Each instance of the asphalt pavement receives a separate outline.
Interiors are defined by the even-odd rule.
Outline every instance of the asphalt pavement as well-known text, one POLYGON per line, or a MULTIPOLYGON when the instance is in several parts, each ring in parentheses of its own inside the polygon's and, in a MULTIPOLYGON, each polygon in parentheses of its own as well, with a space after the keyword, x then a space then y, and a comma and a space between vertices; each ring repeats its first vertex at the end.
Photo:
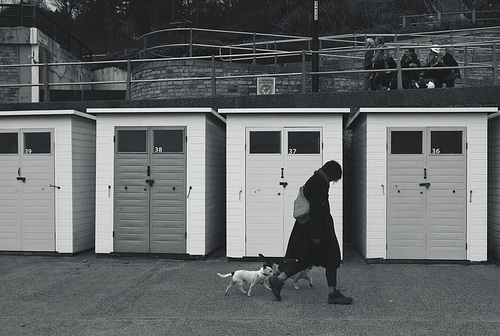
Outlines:
POLYGON ((217 276, 217 272, 225 273, 240 269, 257 270, 260 266, 259 261, 229 261, 222 255, 216 255, 204 260, 177 260, 125 257, 116 258, 104 257, 88 252, 73 256, 35 256, 0 254, 0 335, 197 335, 500 335, 500 265, 493 263, 471 265, 457 264, 368 264, 353 250, 345 253, 345 259, 338 273, 339 287, 345 295, 353 297, 353 304, 345 306, 327 304, 327 287, 323 268, 314 268, 311 272, 315 287, 309 287, 305 281, 300 283, 301 289, 296 291, 288 281, 282 289, 282 301, 277 301, 270 291, 261 286, 255 287, 250 298, 233 286, 226 297, 224 291, 229 280, 217 276))

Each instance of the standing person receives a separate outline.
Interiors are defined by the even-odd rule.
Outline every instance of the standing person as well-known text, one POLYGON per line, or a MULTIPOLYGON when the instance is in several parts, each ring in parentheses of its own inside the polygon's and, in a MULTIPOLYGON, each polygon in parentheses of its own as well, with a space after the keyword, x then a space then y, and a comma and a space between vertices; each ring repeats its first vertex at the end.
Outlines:
POLYGON ((353 300, 341 294, 337 287, 337 269, 340 265, 341 260, 340 249, 334 229, 334 223, 331 215, 328 197, 330 182, 337 182, 342 176, 342 170, 340 164, 333 160, 327 162, 308 179, 304 186, 304 194, 310 203, 310 219, 303 225, 296 220, 287 247, 286 258, 293 259, 293 262, 287 263, 279 276, 274 276, 269 279, 270 286, 275 297, 281 301, 280 291, 286 279, 301 271, 314 265, 324 267, 326 271, 326 277, 328 285, 328 304, 350 304, 353 300))
MULTIPOLYGON (((365 70, 369 70, 373 68, 372 64, 373 56, 374 53, 373 50, 367 50, 365 54, 364 64, 364 68, 365 70)), ((363 82, 363 86, 362 88, 363 90, 367 90, 371 88, 371 80, 373 73, 369 72, 364 74, 363 82)), ((374 47, 375 43, 375 41, 371 38, 367 38, 365 42, 365 48, 369 49, 374 47)))
MULTIPOLYGON (((445 83, 447 88, 456 86, 455 85, 455 79, 460 78, 461 78, 461 75, 459 69, 447 69, 449 70, 445 70, 445 72, 443 76, 443 83, 445 83)), ((458 63, 452 55, 452 48, 450 47, 446 47, 445 52, 445 54, 442 59, 444 65, 449 67, 450 66, 454 66, 458 67, 458 63)))

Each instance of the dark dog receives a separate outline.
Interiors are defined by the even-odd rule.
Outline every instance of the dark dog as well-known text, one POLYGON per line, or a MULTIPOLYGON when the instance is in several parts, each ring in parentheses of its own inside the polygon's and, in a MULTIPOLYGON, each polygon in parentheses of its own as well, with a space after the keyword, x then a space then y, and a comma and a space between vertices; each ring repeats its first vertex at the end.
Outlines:
MULTIPOLYGON (((282 271, 287 263, 292 261, 291 259, 283 258, 268 258, 261 254, 258 256, 264 261, 267 266, 271 267, 275 275, 279 275, 282 271)), ((300 288, 297 282, 301 279, 307 280, 310 286, 313 287, 312 279, 309 273, 312 268, 312 266, 308 268, 297 273, 289 278, 293 279, 293 285, 295 289, 299 290, 300 288)), ((269 281, 266 278, 265 281, 269 281)))

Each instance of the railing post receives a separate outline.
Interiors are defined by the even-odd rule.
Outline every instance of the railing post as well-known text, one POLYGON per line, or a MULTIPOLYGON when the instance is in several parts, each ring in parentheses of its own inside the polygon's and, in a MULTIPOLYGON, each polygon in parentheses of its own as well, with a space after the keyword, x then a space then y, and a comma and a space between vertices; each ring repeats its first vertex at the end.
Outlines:
POLYGON ((402 69, 400 59, 400 48, 399 45, 396 49, 395 57, 397 66, 397 88, 398 90, 403 89, 402 74, 402 69))
POLYGON ((274 64, 276 65, 278 64, 277 59, 278 59, 277 54, 277 43, 275 40, 274 45, 274 53, 275 51, 274 60, 274 64))
POLYGON ((189 51, 189 57, 192 57, 193 55, 193 30, 191 26, 190 28, 190 34, 189 51))
POLYGON ((254 31, 253 36, 253 64, 256 64, 256 55, 255 57, 256 51, 256 34, 254 31))
POLYGON ((44 85, 44 102, 48 102, 50 101, 49 86, 49 71, 48 56, 48 52, 46 52, 46 59, 44 67, 44 78, 45 76, 44 85))
MULTIPOLYGON (((464 48, 464 66, 468 66, 468 48, 466 45, 464 48)), ((468 69, 464 69, 464 77, 462 78, 467 79, 468 77, 468 69)))
POLYGON ((492 54, 493 78, 493 85, 498 85, 498 61, 496 55, 496 43, 493 43, 492 48, 492 54))
POLYGON ((476 10, 474 9, 472 9, 472 23, 475 24, 476 22, 476 10))
POLYGON ((307 85, 306 80, 306 52, 304 49, 302 52, 302 93, 305 94, 306 92, 307 85))
POLYGON ((131 61, 129 58, 127 61, 127 68, 126 87, 126 95, 125 99, 128 100, 130 100, 131 96, 131 61))
POLYGON ((403 15, 403 20, 402 27, 405 28, 406 26, 406 15, 403 15))
POLYGON ((212 55, 211 58, 212 67, 211 72, 211 95, 212 97, 216 97, 216 81, 215 62, 215 55, 212 55))

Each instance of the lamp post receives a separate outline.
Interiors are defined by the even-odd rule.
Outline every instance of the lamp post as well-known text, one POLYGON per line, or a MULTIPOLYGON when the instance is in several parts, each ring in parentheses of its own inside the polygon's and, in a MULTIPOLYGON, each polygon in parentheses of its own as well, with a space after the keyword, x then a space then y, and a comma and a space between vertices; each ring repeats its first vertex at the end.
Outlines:
MULTIPOLYGON (((318 37, 319 31, 319 0, 313 0, 313 11, 312 34, 312 42, 311 46, 312 54, 312 72, 319 72, 319 35, 318 37)), ((319 92, 319 78, 317 74, 312 74, 312 92, 319 92)))

